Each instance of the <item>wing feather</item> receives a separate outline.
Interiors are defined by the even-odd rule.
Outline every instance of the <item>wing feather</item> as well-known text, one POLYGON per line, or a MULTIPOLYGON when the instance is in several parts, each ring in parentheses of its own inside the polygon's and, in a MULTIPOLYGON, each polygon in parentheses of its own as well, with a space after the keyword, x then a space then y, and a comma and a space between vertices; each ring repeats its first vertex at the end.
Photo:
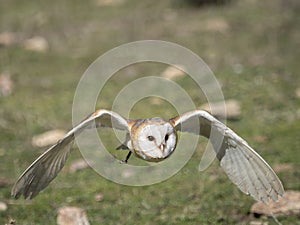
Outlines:
POLYGON ((248 143, 239 136, 232 130, 208 113, 202 110, 195 110, 197 111, 188 112, 180 116, 170 119, 170 121, 177 130, 184 132, 188 132, 203 135, 209 139, 213 146, 221 166, 232 182, 243 192, 252 196, 256 201, 262 201, 267 204, 270 198, 277 202, 279 196, 284 196, 284 190, 281 182, 275 173, 262 157, 249 146, 248 143), (196 119, 198 119, 199 123, 190 122, 196 119))
POLYGON ((30 165, 19 178, 15 184, 13 188, 11 193, 13 197, 18 198, 22 195, 24 195, 25 199, 32 199, 52 181, 63 167, 70 153, 71 148, 76 135, 80 134, 83 130, 95 127, 112 127, 118 129, 125 130, 129 130, 127 120, 122 117, 116 113, 111 111, 103 110, 99 110, 92 114, 88 117, 66 134, 66 136, 59 141, 54 145, 47 150, 30 165))

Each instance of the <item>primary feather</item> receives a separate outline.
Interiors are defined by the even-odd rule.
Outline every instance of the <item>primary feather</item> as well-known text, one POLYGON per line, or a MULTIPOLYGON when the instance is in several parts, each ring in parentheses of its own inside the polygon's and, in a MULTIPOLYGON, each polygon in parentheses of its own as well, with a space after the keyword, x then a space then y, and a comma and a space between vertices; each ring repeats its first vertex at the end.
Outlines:
POLYGON ((231 181, 243 192, 252 196, 256 200, 266 202, 267 204, 270 198, 277 202, 279 196, 284 196, 284 190, 280 180, 270 166, 266 163, 264 159, 249 146, 245 140, 244 140, 233 131, 208 113, 201 110, 196 110, 171 119, 170 122, 174 125, 177 130, 184 132, 189 132, 202 135, 208 138, 213 146, 221 166, 228 176, 231 181), (195 119, 199 120, 199 123, 195 123, 195 119))
POLYGON ((69 155, 75 136, 79 134, 88 128, 95 127, 112 127, 123 130, 129 130, 127 120, 115 113, 110 111, 104 110, 99 110, 92 114, 88 117, 66 134, 66 136, 59 141, 53 146, 51 147, 32 163, 19 178, 15 184, 12 190, 12 197, 19 198, 22 194, 27 199, 32 199, 52 181, 63 167, 69 155))

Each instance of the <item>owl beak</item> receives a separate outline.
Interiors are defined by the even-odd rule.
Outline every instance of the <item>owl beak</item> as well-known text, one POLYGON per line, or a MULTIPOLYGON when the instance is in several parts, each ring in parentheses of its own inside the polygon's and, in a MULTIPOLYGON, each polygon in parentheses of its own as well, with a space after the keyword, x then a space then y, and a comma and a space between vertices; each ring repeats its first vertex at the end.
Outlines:
POLYGON ((163 145, 162 143, 159 147, 162 152, 164 151, 165 147, 164 143, 163 145))

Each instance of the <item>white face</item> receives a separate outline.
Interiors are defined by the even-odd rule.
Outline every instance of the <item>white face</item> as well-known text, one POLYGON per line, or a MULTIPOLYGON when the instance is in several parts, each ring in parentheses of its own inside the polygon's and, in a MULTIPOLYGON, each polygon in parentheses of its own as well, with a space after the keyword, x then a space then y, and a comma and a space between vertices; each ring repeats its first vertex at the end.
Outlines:
POLYGON ((176 132, 171 124, 167 122, 163 121, 155 122, 150 121, 145 125, 140 127, 138 130, 137 142, 135 142, 136 145, 134 146, 135 152, 138 156, 148 161, 160 161, 166 158, 172 154, 175 149, 177 140, 177 136, 176 132))

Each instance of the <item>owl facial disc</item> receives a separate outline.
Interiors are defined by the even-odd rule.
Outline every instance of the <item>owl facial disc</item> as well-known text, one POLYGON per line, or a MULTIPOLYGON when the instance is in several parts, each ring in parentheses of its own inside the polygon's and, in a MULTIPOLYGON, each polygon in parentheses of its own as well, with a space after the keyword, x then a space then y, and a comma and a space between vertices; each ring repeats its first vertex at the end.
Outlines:
POLYGON ((152 118, 145 121, 136 128, 135 132, 137 136, 133 142, 133 148, 136 155, 145 160, 150 161, 160 161, 170 156, 174 152, 176 145, 177 140, 177 136, 176 132, 171 124, 159 118, 152 118))

